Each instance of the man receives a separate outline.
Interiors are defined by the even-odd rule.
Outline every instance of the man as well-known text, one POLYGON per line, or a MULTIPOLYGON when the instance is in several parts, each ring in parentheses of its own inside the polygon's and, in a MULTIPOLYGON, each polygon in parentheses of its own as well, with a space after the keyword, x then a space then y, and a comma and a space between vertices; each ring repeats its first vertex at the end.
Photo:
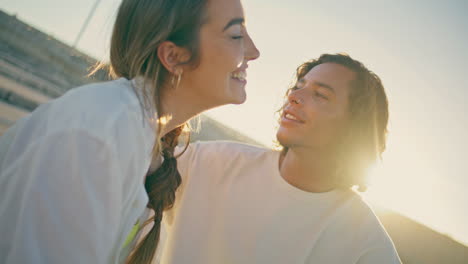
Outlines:
POLYGON ((384 152, 388 112, 388 104, 384 89, 379 78, 359 62, 346 55, 335 55, 325 54, 318 59, 302 64, 297 71, 297 83, 287 91, 287 100, 280 112, 280 126, 276 136, 283 151, 268 150, 236 143, 220 142, 192 144, 178 160, 182 183, 178 191, 174 207, 166 213, 164 223, 167 232, 165 242, 160 244, 160 263, 317 263, 344 264, 348 263, 371 264, 400 263, 398 255, 389 237, 373 212, 354 189, 365 190, 365 171, 384 152))

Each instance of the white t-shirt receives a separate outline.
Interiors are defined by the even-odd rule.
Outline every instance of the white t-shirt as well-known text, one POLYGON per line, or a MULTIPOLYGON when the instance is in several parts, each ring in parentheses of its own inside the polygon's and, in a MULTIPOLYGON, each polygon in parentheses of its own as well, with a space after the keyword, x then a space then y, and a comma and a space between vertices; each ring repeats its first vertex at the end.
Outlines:
POLYGON ((145 211, 148 199, 144 186, 144 178, 150 165, 154 134, 153 124, 144 118, 139 100, 132 88, 131 82, 123 78, 115 81, 88 85, 71 90, 61 97, 39 107, 31 114, 20 120, 0 138, 0 264, 39 263, 121 263, 127 256, 129 248, 122 246, 135 223, 145 211))
POLYGON ((345 264, 351 263, 368 264, 392 264, 401 263, 392 242, 373 212, 357 193, 351 190, 347 191, 337 190, 325 193, 309 193, 296 188, 285 181, 279 173, 278 166, 279 152, 236 143, 221 142, 191 144, 189 148, 178 160, 179 170, 183 179, 173 208, 165 214, 164 225, 166 229, 165 240, 161 241, 162 253, 159 257, 160 263, 225 264, 247 264, 251 263, 280 264, 308 263, 345 264))

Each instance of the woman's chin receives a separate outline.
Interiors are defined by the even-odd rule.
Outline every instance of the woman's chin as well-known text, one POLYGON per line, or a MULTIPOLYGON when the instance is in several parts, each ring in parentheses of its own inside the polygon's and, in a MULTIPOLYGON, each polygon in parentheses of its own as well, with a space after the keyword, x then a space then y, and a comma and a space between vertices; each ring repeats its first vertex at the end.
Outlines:
POLYGON ((245 103, 247 97, 246 93, 244 89, 240 90, 236 90, 232 95, 230 100, 230 104, 235 104, 237 105, 245 103))
POLYGON ((231 95, 231 104, 243 104, 246 100, 247 95, 246 94, 246 88, 245 90, 246 85, 246 81, 240 81, 231 79, 230 87, 229 87, 231 95))
POLYGON ((236 99, 236 100, 232 103, 237 105, 245 103, 246 99, 246 95, 244 93, 244 95, 237 98, 236 99))

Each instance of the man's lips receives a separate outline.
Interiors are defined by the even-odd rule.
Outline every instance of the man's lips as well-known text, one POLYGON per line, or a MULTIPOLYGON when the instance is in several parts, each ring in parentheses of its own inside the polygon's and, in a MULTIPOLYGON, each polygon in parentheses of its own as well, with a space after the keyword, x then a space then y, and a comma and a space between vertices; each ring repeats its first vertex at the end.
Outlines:
POLYGON ((290 109, 284 109, 282 118, 287 120, 296 122, 301 123, 305 123, 304 119, 300 117, 300 115, 296 112, 290 109))

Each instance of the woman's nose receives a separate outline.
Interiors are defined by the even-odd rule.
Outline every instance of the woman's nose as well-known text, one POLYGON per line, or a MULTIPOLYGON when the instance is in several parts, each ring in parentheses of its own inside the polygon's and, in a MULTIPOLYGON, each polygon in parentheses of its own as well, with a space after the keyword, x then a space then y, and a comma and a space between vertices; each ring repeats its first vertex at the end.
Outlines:
POLYGON ((245 42, 244 44, 245 50, 245 57, 248 61, 257 59, 260 55, 260 53, 253 41, 248 33, 246 33, 244 38, 245 42))

